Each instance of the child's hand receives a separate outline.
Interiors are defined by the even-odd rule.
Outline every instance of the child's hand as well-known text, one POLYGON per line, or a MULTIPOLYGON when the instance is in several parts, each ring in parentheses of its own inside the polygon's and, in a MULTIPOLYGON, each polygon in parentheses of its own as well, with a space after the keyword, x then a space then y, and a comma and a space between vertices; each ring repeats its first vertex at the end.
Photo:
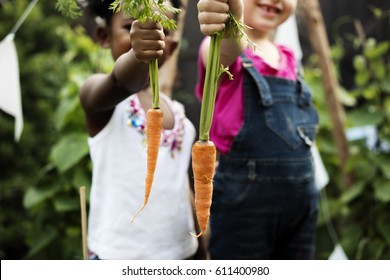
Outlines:
POLYGON ((199 0, 197 5, 198 11, 198 18, 200 25, 201 32, 206 35, 210 36, 218 32, 223 30, 227 21, 229 17, 228 12, 230 11, 232 15, 237 19, 235 20, 241 21, 243 16, 243 7, 242 0, 199 0))
POLYGON ((138 20, 135 20, 132 24, 130 32, 130 36, 132 48, 136 57, 141 61, 147 63, 155 59, 160 58, 163 54, 163 50, 165 46, 165 35, 161 24, 153 22, 148 22, 142 23, 138 20))

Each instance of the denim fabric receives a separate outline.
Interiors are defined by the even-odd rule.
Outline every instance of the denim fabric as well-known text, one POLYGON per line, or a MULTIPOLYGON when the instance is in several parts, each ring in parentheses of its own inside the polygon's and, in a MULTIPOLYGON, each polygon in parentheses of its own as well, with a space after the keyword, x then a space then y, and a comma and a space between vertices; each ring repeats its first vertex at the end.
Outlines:
POLYGON ((247 72, 244 82, 244 124, 236 137, 228 154, 221 156, 214 180, 214 188, 210 222, 211 234, 209 249, 212 259, 313 259, 318 207, 318 192, 314 183, 314 166, 310 150, 313 143, 318 121, 318 115, 311 103, 311 96, 308 88, 300 77, 297 82, 279 78, 262 76, 252 65, 251 61, 242 55, 243 65, 247 72))

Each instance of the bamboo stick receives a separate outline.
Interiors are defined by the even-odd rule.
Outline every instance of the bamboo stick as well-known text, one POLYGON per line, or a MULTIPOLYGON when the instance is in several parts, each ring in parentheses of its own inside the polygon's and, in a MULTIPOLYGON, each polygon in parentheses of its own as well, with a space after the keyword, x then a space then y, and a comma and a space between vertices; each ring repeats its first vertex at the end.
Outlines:
POLYGON ((81 215, 82 235, 82 244, 83 258, 84 260, 88 260, 88 255, 87 236, 87 223, 86 204, 86 195, 85 186, 81 186, 80 189, 80 197, 81 215))
POLYGON ((348 173, 346 166, 349 156, 348 144, 345 132, 345 113, 342 105, 338 98, 337 93, 339 86, 337 78, 334 69, 334 65, 331 56, 330 48, 322 14, 318 0, 302 0, 301 3, 304 13, 311 43, 314 50, 317 54, 319 58, 319 66, 322 72, 322 81, 325 92, 327 105, 333 125, 332 134, 338 151, 340 162, 340 169, 344 186, 347 188, 351 185, 351 174, 348 173))

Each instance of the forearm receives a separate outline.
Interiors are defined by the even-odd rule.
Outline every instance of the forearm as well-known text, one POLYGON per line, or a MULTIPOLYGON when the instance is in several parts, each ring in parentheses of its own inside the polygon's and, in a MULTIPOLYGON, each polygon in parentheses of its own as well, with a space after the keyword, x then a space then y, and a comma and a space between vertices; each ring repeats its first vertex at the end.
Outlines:
POLYGON ((237 58, 239 56, 244 52, 248 44, 246 40, 245 39, 241 39, 237 40, 236 38, 225 38, 221 40, 220 51, 220 64, 221 64, 225 67, 231 65, 237 58))
POLYGON ((148 86, 149 78, 149 68, 148 63, 143 62, 137 59, 132 49, 130 51, 120 56, 117 60, 113 71, 114 77, 118 84, 125 89, 130 93, 134 93, 140 91, 148 86))
POLYGON ((120 102, 132 94, 138 92, 148 86, 148 79, 149 75, 148 64, 137 60, 134 54, 130 51, 119 57, 115 63, 114 68, 109 74, 95 74, 88 79, 81 89, 80 94, 81 103, 87 113, 95 113, 109 110, 115 107, 120 102))

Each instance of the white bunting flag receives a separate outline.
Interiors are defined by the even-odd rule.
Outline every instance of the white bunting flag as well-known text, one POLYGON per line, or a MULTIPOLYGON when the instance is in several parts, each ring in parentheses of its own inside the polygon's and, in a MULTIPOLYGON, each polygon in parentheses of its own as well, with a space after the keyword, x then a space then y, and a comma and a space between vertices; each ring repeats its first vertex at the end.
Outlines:
POLYGON ((10 33, 0 44, 0 109, 9 114, 15 118, 15 141, 19 141, 23 127, 23 119, 20 84, 18 59, 16 49, 14 42, 14 34, 10 33))

